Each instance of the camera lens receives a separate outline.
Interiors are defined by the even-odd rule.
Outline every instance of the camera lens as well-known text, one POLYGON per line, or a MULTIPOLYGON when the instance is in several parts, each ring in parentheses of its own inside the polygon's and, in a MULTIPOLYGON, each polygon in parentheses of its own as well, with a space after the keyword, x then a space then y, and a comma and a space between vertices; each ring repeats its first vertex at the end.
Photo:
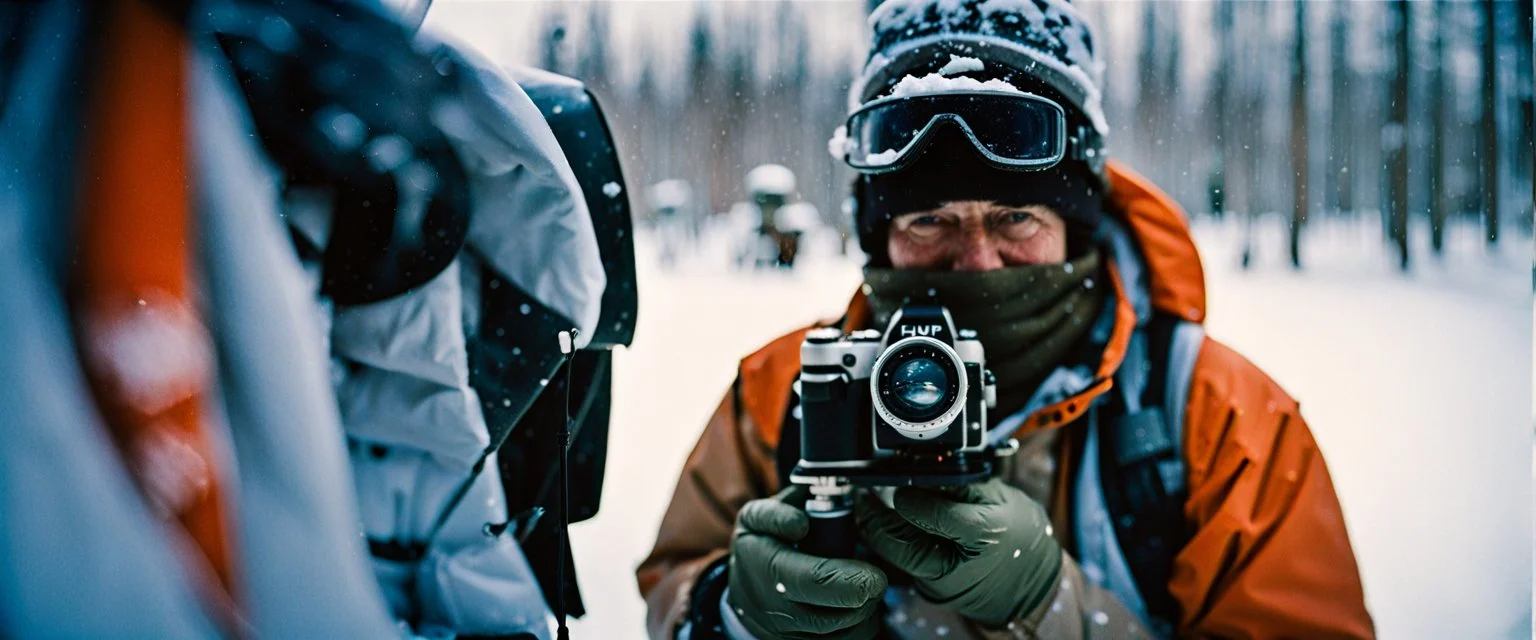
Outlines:
POLYGON ((917 358, 899 365, 891 374, 891 389, 896 400, 912 410, 921 413, 927 412, 944 399, 949 383, 949 377, 943 368, 933 360, 928 358, 917 358))
POLYGON ((898 341, 880 354, 873 369, 870 388, 875 416, 906 437, 913 439, 929 439, 943 433, 963 409, 966 396, 966 378, 960 359, 948 345, 928 337, 910 337, 898 341))

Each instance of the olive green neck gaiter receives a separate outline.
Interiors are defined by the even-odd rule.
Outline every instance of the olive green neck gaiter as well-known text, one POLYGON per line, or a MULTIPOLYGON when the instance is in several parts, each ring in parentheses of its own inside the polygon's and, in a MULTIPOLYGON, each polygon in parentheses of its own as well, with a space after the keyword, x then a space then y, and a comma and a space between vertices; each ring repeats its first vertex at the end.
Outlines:
POLYGON ((936 304, 946 306, 952 315, 956 329, 974 329, 985 350, 986 364, 996 377, 998 403, 988 417, 993 424, 1021 410, 1045 378, 1068 357, 1081 338, 1088 333, 1106 301, 1106 284, 1102 282, 1100 254, 1095 248, 1064 264, 1018 266, 983 272, 964 272, 906 269, 865 268, 865 290, 873 312, 874 328, 883 329, 896 311, 906 304, 936 304))

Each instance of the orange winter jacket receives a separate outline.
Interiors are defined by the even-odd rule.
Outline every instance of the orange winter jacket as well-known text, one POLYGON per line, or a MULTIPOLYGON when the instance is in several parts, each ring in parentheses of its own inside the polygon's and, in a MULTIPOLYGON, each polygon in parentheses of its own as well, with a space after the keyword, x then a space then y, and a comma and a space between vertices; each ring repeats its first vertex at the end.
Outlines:
MULTIPOLYGON (((1177 627, 1180 637, 1265 638, 1372 638, 1374 633, 1340 507, 1322 456, 1294 400, 1253 364, 1222 344, 1206 338, 1192 373, 1183 429, 1189 492, 1184 511, 1192 536, 1175 557, 1169 589, 1181 607, 1177 627)), ((798 372, 803 329, 777 339, 742 361, 736 380, 687 459, 650 556, 638 567, 638 583, 649 607, 648 630, 653 638, 672 638, 688 613, 692 589, 700 572, 728 551, 736 513, 747 501, 772 495, 778 488, 775 457, 791 386, 798 372)), ((1016 434, 1023 447, 1003 473, 1009 481, 1048 507, 1057 537, 1070 535, 1071 461, 1061 455, 1077 427, 1067 428, 1110 388, 1137 320, 1114 263, 1108 273, 1116 295, 1115 325, 1092 384, 1076 395, 1033 412, 1016 434)), ((1109 211, 1124 225, 1144 253, 1151 303, 1157 309, 1197 323, 1205 318, 1203 271, 1183 213, 1166 195, 1123 166, 1110 163, 1109 211)), ((1063 558, 1063 578, 1050 599, 1006 629, 988 629, 958 618, 949 627, 961 638, 1097 638, 1146 637, 1135 617, 1109 593, 1087 582, 1070 556, 1063 558)), ((867 301, 855 295, 844 325, 857 328, 870 322, 867 301)), ((955 614, 917 601, 915 614, 897 619, 936 621, 955 614)))

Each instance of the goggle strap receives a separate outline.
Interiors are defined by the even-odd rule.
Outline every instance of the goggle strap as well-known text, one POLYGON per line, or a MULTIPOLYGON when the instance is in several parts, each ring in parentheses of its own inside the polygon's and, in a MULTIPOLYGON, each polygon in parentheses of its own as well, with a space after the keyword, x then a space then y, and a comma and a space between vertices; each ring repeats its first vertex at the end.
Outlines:
POLYGON ((1075 133, 1068 136, 1068 148, 1065 155, 1071 159, 1092 163, 1101 153, 1101 143, 1097 134, 1091 127, 1080 125, 1075 128, 1075 133))

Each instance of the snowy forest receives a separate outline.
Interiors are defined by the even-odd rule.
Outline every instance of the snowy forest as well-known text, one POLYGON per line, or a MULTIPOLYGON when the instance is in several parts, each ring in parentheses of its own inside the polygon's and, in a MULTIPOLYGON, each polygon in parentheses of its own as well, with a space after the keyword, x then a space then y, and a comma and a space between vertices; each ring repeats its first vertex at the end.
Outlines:
MULTIPOLYGON (((1437 251, 1445 224, 1477 220, 1491 246, 1512 231, 1528 238, 1532 223, 1532 3, 1502 0, 1141 2, 1133 0, 1083 0, 1082 10, 1104 35, 1111 153, 1168 190, 1194 216, 1276 217, 1291 233, 1289 259, 1303 267, 1306 221, 1322 216, 1375 217, 1405 269, 1411 263, 1409 230, 1423 226, 1437 251)), ((826 223, 847 229, 841 207, 852 174, 825 152, 825 141, 846 114, 845 89, 863 61, 865 3, 787 2, 444 4, 433 10, 445 25, 490 15, 490 24, 523 23, 523 37, 496 43, 503 62, 530 64, 580 78, 591 85, 612 114, 631 185, 681 178, 694 187, 696 213, 723 212, 743 197, 742 176, 757 163, 782 163, 800 176, 799 197, 815 205, 826 223)))
MULTIPOLYGON (((1530 638, 1532 602, 1532 58, 1531 3, 1512 0, 1187 0, 1075 0, 1097 29, 1105 60, 1110 153, 1170 193, 1191 215, 1210 305, 1207 331, 1260 366, 1301 403, 1336 485, 1378 634, 1390 638, 1530 638)), ((850 226, 843 206, 854 174, 827 152, 828 140, 847 115, 846 91, 868 48, 867 0, 530 2, 437 0, 426 23, 503 64, 531 64, 583 79, 594 88, 616 133, 637 225, 641 299, 635 344, 615 359, 614 418, 602 509, 571 532, 584 599, 596 605, 572 629, 576 637, 643 638, 647 610, 631 572, 648 553, 680 470, 744 357, 776 336, 819 319, 837 318, 862 280, 863 254, 850 242, 836 256, 837 234, 850 226), (748 200, 747 173, 768 162, 792 169, 800 199, 820 212, 823 240, 791 269, 744 269, 737 243, 758 233, 733 222, 748 200), (673 179, 691 185, 692 204, 685 216, 656 215, 651 186, 673 179), (694 220, 693 253, 668 264, 666 245, 679 216, 694 220)))

